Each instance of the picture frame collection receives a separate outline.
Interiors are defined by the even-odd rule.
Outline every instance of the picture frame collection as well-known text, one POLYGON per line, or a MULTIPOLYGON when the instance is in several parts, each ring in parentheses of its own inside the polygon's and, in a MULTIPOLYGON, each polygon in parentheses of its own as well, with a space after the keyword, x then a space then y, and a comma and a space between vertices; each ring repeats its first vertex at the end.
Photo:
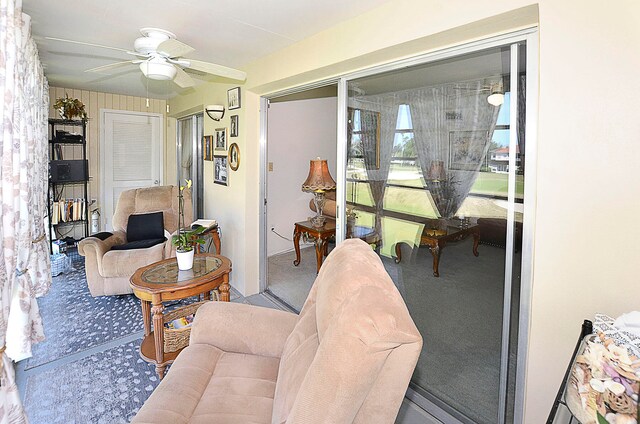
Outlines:
MULTIPOLYGON (((228 143, 228 137, 238 137, 239 133, 239 115, 230 115, 230 130, 226 127, 216 128, 213 135, 207 135, 203 136, 203 159, 206 161, 213 161, 214 169, 214 183, 219 185, 228 186, 229 180, 229 168, 232 171, 238 171, 240 164, 240 150, 237 143, 228 143)), ((235 87, 227 90, 227 110, 233 110, 240 109, 241 105, 241 94, 240 87, 235 87)))

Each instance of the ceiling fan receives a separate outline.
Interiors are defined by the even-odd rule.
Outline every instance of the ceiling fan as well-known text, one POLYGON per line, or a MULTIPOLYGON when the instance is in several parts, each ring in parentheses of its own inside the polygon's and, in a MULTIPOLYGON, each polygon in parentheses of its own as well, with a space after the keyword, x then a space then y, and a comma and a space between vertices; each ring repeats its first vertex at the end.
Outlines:
POLYGON ((504 93, 503 82, 501 78, 498 82, 494 82, 490 84, 478 88, 468 87, 461 87, 455 86, 454 89, 461 91, 467 91, 475 93, 490 93, 487 97, 487 102, 494 106, 501 106, 504 102, 504 93))
POLYGON ((171 80, 182 88, 194 87, 195 81, 182 69, 189 69, 205 73, 242 81, 246 80, 246 73, 242 71, 213 63, 183 58, 195 49, 177 40, 175 34, 165 30, 156 28, 143 28, 139 30, 143 36, 134 40, 134 51, 103 45, 50 37, 45 37, 46 39, 115 50, 137 57, 136 59, 113 63, 86 70, 85 72, 93 72, 100 73, 132 65, 138 65, 145 77, 156 80, 171 80))

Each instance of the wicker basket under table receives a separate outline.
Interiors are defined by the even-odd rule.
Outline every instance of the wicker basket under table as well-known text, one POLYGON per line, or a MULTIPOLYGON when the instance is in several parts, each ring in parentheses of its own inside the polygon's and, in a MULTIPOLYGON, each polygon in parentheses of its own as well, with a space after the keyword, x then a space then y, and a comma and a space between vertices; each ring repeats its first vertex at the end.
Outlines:
MULTIPOLYGON (((190 326, 178 329, 171 329, 164 327, 164 352, 169 353, 177 351, 189 345, 191 326, 190 326)), ((208 301, 201 301, 181 307, 175 309, 164 314, 163 321, 165 324, 179 318, 185 317, 195 313, 200 306, 208 301)))

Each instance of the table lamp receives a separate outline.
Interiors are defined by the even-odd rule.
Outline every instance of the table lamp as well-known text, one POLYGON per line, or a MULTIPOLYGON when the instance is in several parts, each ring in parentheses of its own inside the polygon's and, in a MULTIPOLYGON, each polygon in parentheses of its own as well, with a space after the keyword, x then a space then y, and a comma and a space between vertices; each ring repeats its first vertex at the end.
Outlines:
POLYGON ((310 167, 308 177, 302 185, 302 191, 314 193, 314 203, 317 215, 310 220, 313 226, 318 227, 322 227, 326 220, 322 215, 323 209, 325 202, 325 191, 336 189, 336 183, 330 175, 328 168, 327 160, 323 160, 319 158, 310 161, 310 167))

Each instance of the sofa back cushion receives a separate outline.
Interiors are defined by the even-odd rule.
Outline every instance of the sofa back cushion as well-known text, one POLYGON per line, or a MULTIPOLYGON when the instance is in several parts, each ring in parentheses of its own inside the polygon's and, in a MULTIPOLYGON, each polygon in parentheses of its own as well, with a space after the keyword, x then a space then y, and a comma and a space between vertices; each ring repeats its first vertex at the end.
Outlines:
MULTIPOLYGON (((174 233, 178 227, 178 197, 179 188, 176 186, 158 186, 126 190, 121 193, 114 213, 112 224, 114 230, 126 232, 127 230, 128 219, 130 215, 153 212, 162 212, 163 216, 164 228, 170 233, 174 233)), ((193 219, 191 196, 189 189, 184 189, 184 204, 185 226, 190 225, 193 219)))
POLYGON ((327 258, 318 275, 301 313, 300 321, 287 341, 281 361, 275 396, 272 423, 295 422, 316 422, 315 418, 321 416, 323 422, 391 422, 400 405, 420 351, 422 340, 399 293, 378 257, 367 244, 357 239, 350 239, 340 244, 327 258), (370 393, 378 394, 388 386, 400 389, 389 395, 383 406, 384 411, 374 410, 367 398, 370 393), (391 362, 395 373, 384 373, 382 369, 391 362), (407 345, 412 346, 406 352, 400 348, 407 345))

